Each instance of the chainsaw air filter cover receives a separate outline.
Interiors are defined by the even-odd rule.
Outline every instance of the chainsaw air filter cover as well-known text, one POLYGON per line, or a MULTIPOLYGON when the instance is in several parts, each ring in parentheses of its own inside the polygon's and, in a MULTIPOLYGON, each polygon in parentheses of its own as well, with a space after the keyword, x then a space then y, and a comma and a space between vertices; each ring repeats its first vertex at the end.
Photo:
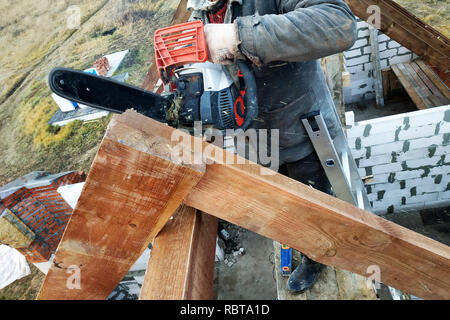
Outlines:
POLYGON ((203 125, 208 125, 213 126, 218 129, 228 129, 237 128, 238 126, 235 116, 234 105, 239 96, 239 92, 228 72, 223 66, 205 62, 207 63, 193 64, 185 67, 176 71, 178 76, 177 89, 178 94, 183 98, 182 111, 180 114, 180 121, 187 126, 192 126, 194 121, 201 121, 203 125))

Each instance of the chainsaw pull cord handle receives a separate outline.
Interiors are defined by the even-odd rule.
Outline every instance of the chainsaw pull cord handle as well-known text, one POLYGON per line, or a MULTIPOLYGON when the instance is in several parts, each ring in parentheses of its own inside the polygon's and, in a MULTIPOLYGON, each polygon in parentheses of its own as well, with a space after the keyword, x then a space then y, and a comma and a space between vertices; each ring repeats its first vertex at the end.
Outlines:
POLYGON ((248 63, 242 60, 238 60, 237 64, 243 76, 245 82, 246 90, 245 98, 246 102, 245 104, 246 108, 246 113, 245 120, 243 124, 239 129, 247 130, 254 120, 258 117, 259 111, 257 93, 257 89, 255 76, 251 68, 248 63))

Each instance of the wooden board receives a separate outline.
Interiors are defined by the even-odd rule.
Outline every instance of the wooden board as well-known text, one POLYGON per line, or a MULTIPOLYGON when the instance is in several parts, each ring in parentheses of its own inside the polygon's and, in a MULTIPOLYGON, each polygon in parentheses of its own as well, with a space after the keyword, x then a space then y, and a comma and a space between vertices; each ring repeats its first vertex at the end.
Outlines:
POLYGON ((413 101, 419 109, 423 109, 448 105, 450 101, 447 97, 449 91, 442 82, 440 82, 441 86, 436 84, 436 80, 440 81, 435 74, 433 77, 433 72, 420 61, 414 61, 409 63, 404 63, 391 66, 392 69, 413 101))
POLYGON ((415 62, 426 75, 445 97, 448 100, 450 100, 450 91, 447 85, 443 83, 439 77, 422 61, 420 60, 416 60, 415 62))
POLYGON ((171 147, 189 154, 195 144, 203 143, 205 160, 208 164, 204 175, 185 200, 185 204, 269 238, 288 245, 319 262, 365 276, 370 267, 376 266, 381 270, 381 282, 421 298, 450 298, 450 247, 402 227, 370 213, 274 172, 267 176, 268 170, 201 140, 179 132, 176 144, 172 139, 174 129, 129 110, 117 119, 127 126, 129 134, 162 138, 171 147), (246 164, 226 164, 226 158, 234 163, 246 164))
POLYGON ((432 108, 434 105, 422 94, 416 90, 416 86, 414 81, 407 71, 405 69, 400 63, 399 65, 395 65, 391 66, 394 72, 400 81, 410 97, 418 109, 425 109, 432 108))
MULTIPOLYGON (((430 91, 432 96, 435 99, 436 103, 434 103, 438 106, 448 105, 450 103, 450 99, 447 99, 444 95, 428 77, 417 63, 417 62, 414 61, 409 64, 410 66, 421 80, 423 81, 425 85, 430 91)), ((444 90, 447 91, 449 90, 444 90)))
MULTIPOLYGON (((153 242, 153 248, 140 298, 144 300, 161 299, 159 300, 178 299, 196 300, 201 299, 211 299, 213 292, 215 250, 218 222, 217 218, 202 213, 194 209, 183 206, 153 242)), ((161 91, 162 87, 158 87, 159 75, 156 68, 156 64, 152 64, 142 87, 151 91, 161 91)), ((171 25, 187 22, 190 14, 187 10, 187 0, 181 0, 172 20, 171 25)))
POLYGON ((116 116, 111 122, 94 162, 80 198, 55 255, 53 264, 43 283, 38 299, 106 299, 122 279, 181 204, 192 187, 197 183, 204 173, 204 166, 175 165, 170 160, 170 149, 165 140, 158 137, 142 134, 142 131, 131 131, 116 116), (70 269, 78 268, 81 284, 79 289, 68 288, 67 283, 72 275, 70 269))
POLYGON ((377 107, 384 107, 385 103, 384 99, 383 82, 381 70, 379 50, 378 30, 369 25, 369 39, 371 47, 371 59, 373 67, 373 75, 375 84, 374 86, 375 90, 377 107))
POLYGON ((218 222, 217 218, 201 213, 192 208, 182 206, 172 220, 167 223, 165 227, 154 240, 151 256, 141 291, 140 300, 207 300, 213 298, 213 290, 215 254, 218 222))
POLYGON ((450 41, 447 37, 419 19, 403 7, 391 0, 345 0, 356 16, 364 20, 368 21, 374 13, 367 9, 374 4, 380 8, 381 20, 381 31, 388 36, 421 57, 428 65, 432 67, 447 86, 450 86, 450 41))

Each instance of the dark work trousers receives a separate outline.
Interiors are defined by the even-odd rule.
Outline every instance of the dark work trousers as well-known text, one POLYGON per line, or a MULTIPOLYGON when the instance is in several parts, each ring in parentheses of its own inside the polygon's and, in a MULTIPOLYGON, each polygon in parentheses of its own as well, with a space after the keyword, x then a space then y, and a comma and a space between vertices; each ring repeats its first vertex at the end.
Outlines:
POLYGON ((296 162, 290 163, 285 163, 286 174, 291 178, 304 184, 309 185, 318 190, 331 195, 332 191, 331 185, 321 164, 321 162, 315 151, 305 158, 296 162))
POLYGON ((309 185, 318 190, 331 195, 332 193, 331 186, 323 168, 320 160, 315 151, 305 158, 296 162, 288 163, 284 164, 286 165, 287 175, 291 178, 304 184, 309 185))

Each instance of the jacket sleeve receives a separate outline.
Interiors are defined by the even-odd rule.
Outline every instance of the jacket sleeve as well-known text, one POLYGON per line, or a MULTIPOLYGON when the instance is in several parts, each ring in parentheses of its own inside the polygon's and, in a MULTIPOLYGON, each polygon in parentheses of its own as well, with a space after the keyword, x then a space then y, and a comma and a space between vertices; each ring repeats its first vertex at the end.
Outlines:
POLYGON ((275 61, 285 61, 292 62, 309 61, 347 50, 355 43, 357 36, 356 19, 347 5, 341 0, 326 1, 322 0, 275 0, 277 5, 279 14, 270 14, 261 16, 257 14, 252 16, 238 17, 236 21, 241 42, 240 49, 249 59, 258 65, 262 65, 275 61))

